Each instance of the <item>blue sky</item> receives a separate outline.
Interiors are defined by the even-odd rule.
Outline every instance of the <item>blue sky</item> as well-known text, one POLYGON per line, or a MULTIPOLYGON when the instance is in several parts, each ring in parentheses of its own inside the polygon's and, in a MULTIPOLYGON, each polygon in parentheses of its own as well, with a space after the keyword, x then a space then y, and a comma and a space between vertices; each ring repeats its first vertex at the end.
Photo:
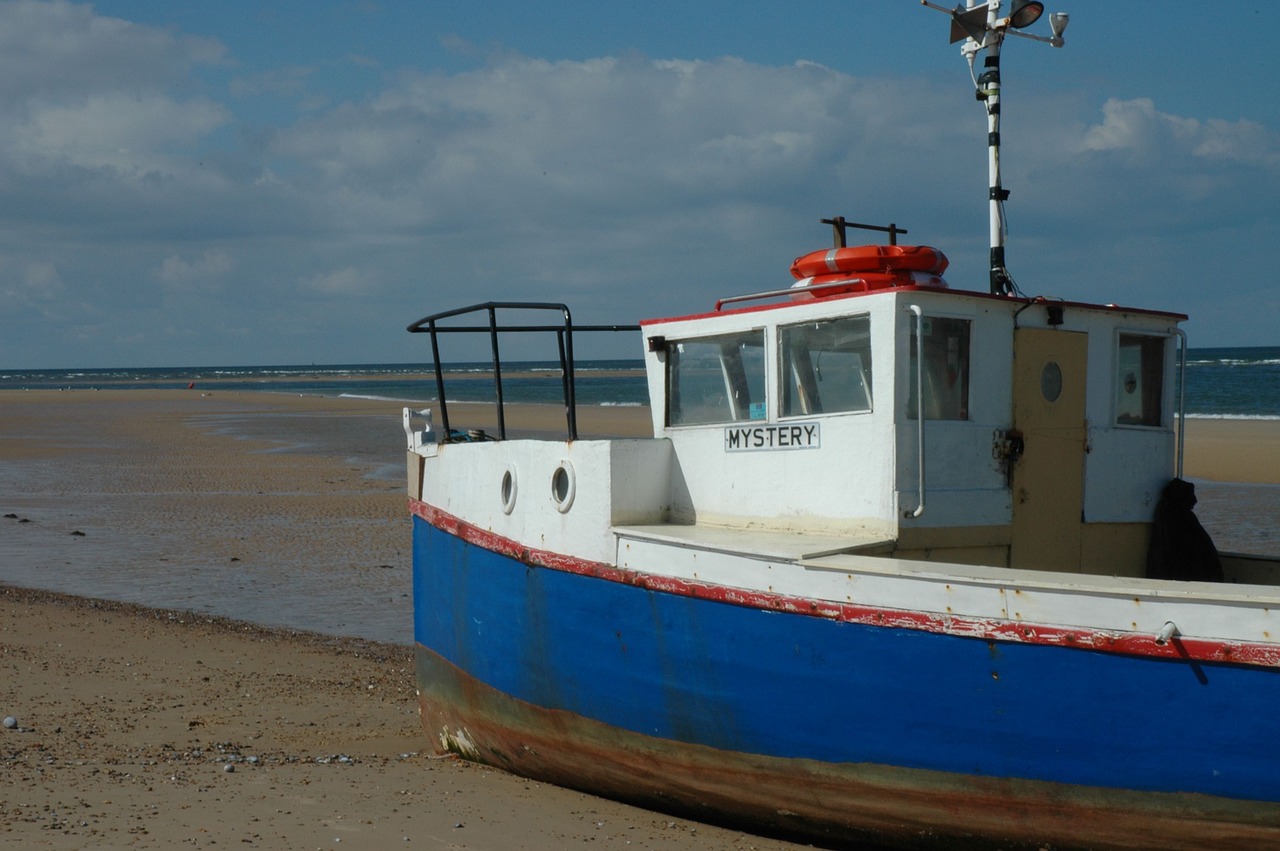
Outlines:
MULTIPOLYGON (((944 16, 908 0, 781 2, 253 2, 183 3, 106 0, 100 3, 0 2, 0 368, 423 361, 425 342, 402 328, 424 314, 491 298, 567 301, 579 322, 619 322, 705 310, 717 297, 790 285, 790 259, 829 242, 820 217, 898 224, 951 257, 951 285, 986 290, 985 120, 944 16)), ((1232 3, 1049 1, 1048 8, 1072 14, 1065 49, 1009 38, 1004 51, 1004 184, 1010 191, 1008 265, 1026 294, 1186 311, 1192 346, 1279 344, 1276 246, 1280 233, 1280 5, 1266 0, 1232 3)))

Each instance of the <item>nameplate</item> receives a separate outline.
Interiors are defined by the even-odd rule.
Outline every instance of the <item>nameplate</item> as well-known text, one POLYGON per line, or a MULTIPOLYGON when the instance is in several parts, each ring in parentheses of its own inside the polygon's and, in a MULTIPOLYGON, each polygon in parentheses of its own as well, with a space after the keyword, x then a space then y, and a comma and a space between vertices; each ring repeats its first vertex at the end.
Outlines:
POLYGON ((808 449, 820 448, 821 443, 820 424, 815 422, 724 427, 725 452, 808 449))

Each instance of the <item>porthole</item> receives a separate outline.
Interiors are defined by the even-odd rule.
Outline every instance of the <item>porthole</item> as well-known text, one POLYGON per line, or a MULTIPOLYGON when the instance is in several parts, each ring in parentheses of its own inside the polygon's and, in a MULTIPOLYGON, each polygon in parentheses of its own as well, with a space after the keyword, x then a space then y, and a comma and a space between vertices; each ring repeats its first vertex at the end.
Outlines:
POLYGON ((502 509, 505 514, 511 514, 515 507, 517 495, 517 481, 515 469, 509 466, 504 472, 501 480, 500 493, 502 509))
POLYGON ((1043 398, 1048 402, 1055 402, 1060 396, 1062 390, 1063 378, 1060 366, 1056 362, 1050 361, 1043 366, 1040 381, 1043 398))
POLYGON ((561 462, 553 474, 551 481, 551 494, 558 511, 562 513, 569 511, 575 498, 576 490, 576 479, 573 467, 567 460, 561 462))

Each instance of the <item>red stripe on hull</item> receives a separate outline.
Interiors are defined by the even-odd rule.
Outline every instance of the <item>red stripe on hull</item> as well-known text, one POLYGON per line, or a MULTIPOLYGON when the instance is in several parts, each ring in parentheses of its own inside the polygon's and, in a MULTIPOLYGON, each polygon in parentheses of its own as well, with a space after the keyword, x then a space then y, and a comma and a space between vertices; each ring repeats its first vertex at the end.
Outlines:
POLYGON ((1280 668, 1280 645, 1175 637, 1162 646, 1153 635, 1045 625, 994 619, 976 618, 849 604, 694 582, 679 578, 643 573, 551 551, 527 547, 511 539, 480 528, 424 502, 410 498, 411 512, 436 528, 473 544, 528 564, 674 594, 756 608, 869 625, 909 629, 964 637, 1081 649, 1109 653, 1190 661, 1227 663, 1280 668))

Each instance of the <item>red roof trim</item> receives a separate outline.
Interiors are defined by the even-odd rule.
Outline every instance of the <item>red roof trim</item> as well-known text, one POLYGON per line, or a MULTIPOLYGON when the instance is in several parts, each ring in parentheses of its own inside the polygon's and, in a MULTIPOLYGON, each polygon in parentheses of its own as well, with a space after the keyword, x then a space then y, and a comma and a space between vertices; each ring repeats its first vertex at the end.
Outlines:
POLYGON ((883 288, 864 292, 846 293, 802 301, 784 301, 671 317, 643 319, 638 323, 643 326, 681 321, 697 320, 730 315, 738 315, 808 305, 818 302, 824 303, 896 292, 926 292, 980 299, 986 299, 1019 305, 1041 304, 1114 313, 1131 313, 1164 317, 1180 322, 1188 320, 1188 315, 1174 312, 1130 307, 1118 305, 1056 300, 1043 297, 1011 297, 973 291, 916 285, 883 288))

